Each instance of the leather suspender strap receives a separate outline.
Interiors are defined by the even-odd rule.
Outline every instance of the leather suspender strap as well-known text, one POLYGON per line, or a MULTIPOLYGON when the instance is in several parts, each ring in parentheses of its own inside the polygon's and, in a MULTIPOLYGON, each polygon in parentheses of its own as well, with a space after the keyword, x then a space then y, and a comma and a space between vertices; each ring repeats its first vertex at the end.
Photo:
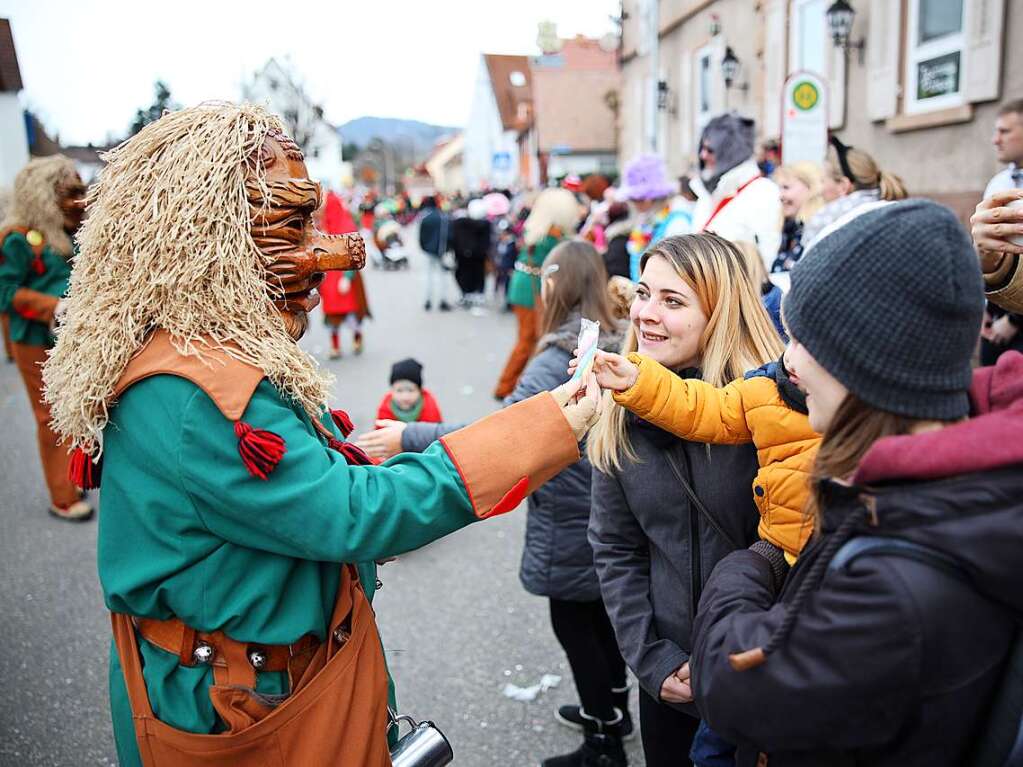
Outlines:
POLYGON ((701 232, 706 231, 712 222, 724 208, 728 206, 738 195, 754 182, 763 177, 759 173, 737 188, 735 193, 722 199, 718 204, 708 219, 701 228, 701 232))

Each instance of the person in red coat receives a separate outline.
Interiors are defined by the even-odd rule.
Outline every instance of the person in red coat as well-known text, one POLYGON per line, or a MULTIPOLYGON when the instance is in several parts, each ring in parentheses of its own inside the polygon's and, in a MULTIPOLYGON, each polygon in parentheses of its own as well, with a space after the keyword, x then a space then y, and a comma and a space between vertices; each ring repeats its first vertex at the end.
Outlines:
MULTIPOLYGON (((363 349, 362 321, 370 315, 363 279, 359 270, 342 271, 328 272, 319 288, 325 323, 330 330, 331 351, 329 357, 336 360, 342 356, 340 332, 342 325, 347 324, 352 328, 354 352, 359 355, 363 349)), ((353 217, 335 192, 331 191, 327 193, 319 229, 329 234, 343 234, 357 231, 353 217)))
POLYGON ((392 367, 390 377, 391 387, 380 403, 377 414, 378 427, 380 421, 421 422, 440 423, 443 419, 435 398, 428 390, 422 387, 422 365, 414 359, 408 358, 395 363, 392 367))

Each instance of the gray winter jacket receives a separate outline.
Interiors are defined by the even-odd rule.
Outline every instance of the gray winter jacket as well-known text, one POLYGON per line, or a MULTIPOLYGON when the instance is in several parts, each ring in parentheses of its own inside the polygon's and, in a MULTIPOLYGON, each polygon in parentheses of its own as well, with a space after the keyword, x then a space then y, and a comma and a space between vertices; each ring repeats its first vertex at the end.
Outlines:
MULTIPOLYGON (((587 534, 590 509, 591 464, 584 458, 558 474, 529 496, 525 541, 520 569, 520 579, 526 591, 541 596, 572 601, 595 601, 601 596, 587 534)), ((506 406, 562 384, 567 380, 566 370, 578 339, 580 319, 576 313, 559 330, 540 339, 537 353, 528 363, 513 393, 503 401, 506 406)), ((412 423, 403 431, 402 448, 409 451, 421 451, 436 439, 462 425, 412 423)), ((601 334, 600 348, 615 350, 622 340, 616 329, 613 333, 601 334)))
MULTIPOLYGON (((627 418, 629 437, 639 460, 609 474, 592 471, 592 508, 589 535, 604 601, 623 656, 646 692, 658 700, 663 681, 690 658, 693 623, 701 591, 716 563, 727 554, 756 540, 758 514, 749 488, 758 467, 754 446, 709 445, 680 440, 629 414, 627 418), (693 504, 673 470, 669 455, 714 521, 713 525, 693 504)), ((671 706, 697 715, 694 705, 671 706)))

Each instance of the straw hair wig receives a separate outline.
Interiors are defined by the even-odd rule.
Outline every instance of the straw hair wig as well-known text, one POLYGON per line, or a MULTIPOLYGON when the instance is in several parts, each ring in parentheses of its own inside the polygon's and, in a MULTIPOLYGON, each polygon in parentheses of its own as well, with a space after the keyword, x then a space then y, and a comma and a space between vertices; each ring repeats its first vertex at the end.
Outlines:
POLYGON ((260 252, 252 239, 245 182, 250 173, 267 201, 271 199, 259 150, 269 133, 285 132, 279 120, 258 106, 209 103, 165 115, 104 156, 107 164, 88 196, 88 215, 79 235, 80 250, 71 278, 64 319, 44 371, 45 397, 51 406, 52 425, 66 443, 98 458, 117 380, 154 328, 166 329, 177 351, 204 359, 204 350, 214 348, 262 369, 271 384, 317 419, 325 410, 331 380, 288 334, 273 301, 264 271, 273 258, 260 252))
POLYGON ((64 215, 60 207, 56 187, 60 180, 77 173, 73 161, 62 154, 30 160, 17 174, 8 210, 0 228, 23 227, 39 231, 44 237, 46 244, 66 258, 70 258, 73 248, 71 239, 64 229, 64 215))

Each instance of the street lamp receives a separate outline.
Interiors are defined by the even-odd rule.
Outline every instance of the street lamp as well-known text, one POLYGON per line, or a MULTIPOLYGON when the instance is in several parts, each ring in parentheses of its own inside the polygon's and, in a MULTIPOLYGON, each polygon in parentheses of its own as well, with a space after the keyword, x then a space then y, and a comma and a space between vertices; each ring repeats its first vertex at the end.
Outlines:
MULTIPOLYGON (((732 89, 733 85, 740 73, 742 66, 731 47, 727 45, 725 54, 721 62, 721 67, 727 89, 732 89)), ((736 89, 746 92, 749 88, 749 83, 743 83, 734 86, 736 89)))
POLYGON ((856 49, 859 53, 859 63, 863 64, 865 40, 854 42, 850 40, 856 13, 854 8, 845 0, 835 0, 826 12, 827 21, 830 28, 834 45, 848 53, 849 49, 856 49))

